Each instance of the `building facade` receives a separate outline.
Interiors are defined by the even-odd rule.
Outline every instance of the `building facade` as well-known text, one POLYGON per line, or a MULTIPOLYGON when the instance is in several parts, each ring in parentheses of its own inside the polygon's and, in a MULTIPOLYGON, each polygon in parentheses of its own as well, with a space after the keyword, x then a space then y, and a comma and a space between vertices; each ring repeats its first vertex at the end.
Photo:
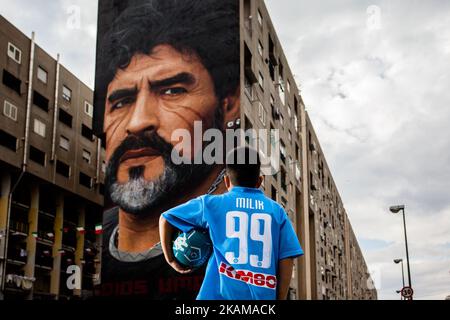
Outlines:
MULTIPOLYGON (((0 66, 2 77, 0 88, 0 174, 1 180, 0 213, 0 273, 6 298, 58 299, 90 296, 94 284, 100 282, 101 232, 94 227, 102 221, 105 164, 103 143, 92 133, 92 104, 93 92, 33 41, 0 16, 0 66), (71 274, 66 272, 70 266, 76 266, 82 273, 81 289, 68 290, 66 283, 71 274)), ((264 193, 283 205, 299 236, 305 255, 296 260, 289 295, 289 299, 377 299, 376 290, 372 289, 371 278, 342 202, 301 97, 300 92, 283 51, 268 12, 262 0, 240 0, 241 76, 241 125, 246 129, 269 129, 265 140, 280 146, 279 155, 267 154, 270 159, 280 159, 276 174, 266 176, 263 185, 264 193), (270 129, 277 130, 277 134, 271 134, 270 129)))
MULTIPOLYGON (((376 292, 362 254, 316 135, 307 113, 294 75, 291 71, 263 0, 242 0, 240 9, 241 55, 241 115, 245 129, 278 129, 280 134, 266 137, 271 143, 279 142, 280 148, 279 160, 280 168, 277 174, 265 177, 264 188, 265 193, 284 206, 299 236, 305 255, 295 262, 289 297, 293 299, 377 299, 376 292)), ((272 158, 277 155, 268 155, 272 158)))
POLYGON ((94 226, 100 222, 103 203, 104 150, 99 139, 92 134, 92 90, 84 84, 34 42, 33 35, 31 40, 0 15, 0 69, 2 80, 0 87, 0 167, 1 187, 0 210, 0 256, 1 294, 4 298, 37 299, 73 298, 88 295, 99 275, 101 230, 94 226), (69 278, 73 290, 69 290, 66 284, 68 277, 75 273, 80 274, 81 287, 69 278))

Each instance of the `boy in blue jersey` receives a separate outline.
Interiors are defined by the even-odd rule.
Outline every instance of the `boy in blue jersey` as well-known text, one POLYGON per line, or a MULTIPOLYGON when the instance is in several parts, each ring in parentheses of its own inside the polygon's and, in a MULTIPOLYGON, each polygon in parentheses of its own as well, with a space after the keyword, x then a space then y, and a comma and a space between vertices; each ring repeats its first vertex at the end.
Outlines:
POLYGON ((260 162, 258 152, 248 147, 239 147, 230 151, 226 158, 226 174, 224 179, 228 192, 221 195, 203 195, 164 213, 160 219, 160 235, 162 248, 167 262, 180 273, 187 273, 193 271, 183 267, 175 260, 172 250, 172 240, 177 228, 186 233, 194 228, 208 230, 214 249, 208 263, 204 280, 197 299, 202 300, 263 300, 286 299, 291 278, 294 258, 304 254, 293 228, 282 206, 264 195, 262 191, 258 189, 262 181, 260 174, 260 162))

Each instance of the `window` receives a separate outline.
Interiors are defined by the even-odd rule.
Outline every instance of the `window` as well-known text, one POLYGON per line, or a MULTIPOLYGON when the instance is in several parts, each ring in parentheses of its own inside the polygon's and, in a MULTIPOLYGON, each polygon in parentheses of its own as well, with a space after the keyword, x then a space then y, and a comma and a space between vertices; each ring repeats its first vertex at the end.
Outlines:
POLYGON ((70 176, 70 166, 59 160, 57 160, 56 165, 56 172, 61 175, 67 178, 71 177, 70 176))
POLYGON ((289 118, 291 118, 292 114, 290 105, 288 103, 287 108, 287 110, 289 118))
POLYGON ((15 152, 17 149, 17 139, 13 136, 6 132, 2 130, 0 130, 0 145, 1 145, 15 152))
POLYGON ((264 90, 264 78, 261 72, 259 72, 258 77, 258 82, 262 90, 264 90))
POLYGON ((90 164, 91 160, 91 153, 88 151, 84 149, 83 150, 82 157, 85 162, 89 164, 90 164))
POLYGON ((287 92, 290 93, 290 88, 291 90, 289 79, 287 82, 287 92))
POLYGON ((301 175, 300 167, 299 166, 298 162, 296 162, 295 169, 295 178, 299 181, 300 181, 301 175))
POLYGON ((93 132, 90 128, 83 124, 82 125, 82 131, 81 129, 82 136, 91 141, 93 141, 93 132))
POLYGON ((35 105, 46 112, 48 112, 49 108, 49 100, 45 97, 36 91, 34 91, 33 94, 33 104, 35 105))
POLYGON ((295 171, 294 170, 294 162, 292 157, 290 156, 288 156, 288 165, 291 172, 295 171))
MULTIPOLYGON (((281 196, 281 203, 285 210, 286 210, 287 206, 287 199, 283 196, 281 196)), ((291 212, 287 213, 289 219, 292 221, 292 219, 290 213, 291 212)))
POLYGON ((66 125, 67 126, 71 128, 72 128, 72 116, 68 113, 65 111, 61 109, 59 109, 59 121, 66 125))
POLYGON ((18 94, 21 95, 21 80, 12 74, 5 70, 3 70, 3 75, 2 80, 3 84, 13 90, 18 94))
POLYGON ((45 70, 40 66, 38 66, 37 73, 37 78, 44 83, 47 83, 48 74, 46 70, 45 70))
POLYGON ((286 95, 284 91, 284 82, 280 77, 278 87, 278 93, 281 101, 284 106, 286 102, 286 95))
POLYGON ((287 191, 286 176, 286 172, 284 168, 282 167, 281 166, 280 175, 280 181, 282 189, 286 192, 287 191))
POLYGON ((102 183, 100 183, 99 186, 99 193, 100 195, 104 195, 105 191, 105 185, 102 183))
POLYGON ((263 21, 262 15, 259 9, 257 12, 257 19, 260 26, 262 27, 263 21))
POLYGON ((92 188, 92 178, 85 174, 81 172, 80 171, 79 178, 79 183, 84 186, 90 189, 92 188))
POLYGON ((32 146, 30 146, 29 153, 29 159, 43 166, 45 166, 45 162, 46 156, 45 152, 42 151, 32 146))
POLYGON ((244 126, 245 134, 245 139, 246 143, 252 146, 253 146, 257 137, 254 136, 255 131, 251 130, 253 127, 253 126, 252 122, 246 117, 245 118, 245 123, 244 121, 245 127, 244 126))
POLYGON ((60 136, 60 144, 59 144, 61 148, 67 151, 69 151, 70 146, 70 142, 69 139, 63 136, 60 136))
POLYGON ((258 105, 258 112, 259 118, 262 124, 265 125, 266 123, 266 115, 265 110, 262 104, 262 103, 259 102, 258 105))
POLYGON ((283 126, 284 124, 284 118, 282 114, 280 113, 279 112, 279 117, 280 125, 283 126))
POLYGON ((84 109, 86 114, 90 116, 91 118, 93 115, 93 108, 92 104, 88 103, 90 102, 85 101, 85 107, 84 109))
POLYGON ((39 135, 45 138, 46 125, 44 123, 37 119, 34 119, 34 132, 39 135))
POLYGON ((102 161, 101 169, 102 173, 105 173, 106 171, 106 162, 104 161, 102 161))
POLYGON ((5 100, 4 103, 4 105, 3 114, 14 121, 18 120, 17 119, 17 107, 5 100))
POLYGON ((261 42, 262 41, 258 41, 258 54, 259 52, 260 56, 263 56, 263 46, 261 42))
POLYGON ((287 161, 286 160, 286 150, 285 145, 283 141, 281 141, 280 146, 280 157, 283 162, 287 161))
POLYGON ((271 199, 275 201, 278 201, 278 194, 277 189, 273 186, 271 186, 271 199))
POLYGON ((297 116, 298 115, 294 114, 294 126, 297 133, 298 131, 299 125, 297 116))
POLYGON ((9 42, 8 45, 8 56, 19 64, 21 63, 21 50, 16 47, 16 46, 9 42))
POLYGON ((70 102, 71 100, 71 96, 72 92, 68 87, 64 86, 63 85, 62 92, 62 97, 65 101, 70 102))
POLYGON ((244 81, 244 90, 248 98, 252 101, 253 101, 253 86, 251 82, 250 81, 247 76, 245 76, 244 81))

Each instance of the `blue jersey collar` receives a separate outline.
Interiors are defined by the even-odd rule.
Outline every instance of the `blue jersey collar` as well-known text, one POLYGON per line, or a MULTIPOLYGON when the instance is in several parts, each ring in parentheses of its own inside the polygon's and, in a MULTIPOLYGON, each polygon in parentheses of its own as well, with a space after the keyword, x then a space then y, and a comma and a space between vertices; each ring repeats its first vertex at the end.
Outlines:
POLYGON ((263 193, 262 190, 261 190, 257 188, 252 188, 246 187, 234 186, 230 191, 230 192, 243 193, 263 193))

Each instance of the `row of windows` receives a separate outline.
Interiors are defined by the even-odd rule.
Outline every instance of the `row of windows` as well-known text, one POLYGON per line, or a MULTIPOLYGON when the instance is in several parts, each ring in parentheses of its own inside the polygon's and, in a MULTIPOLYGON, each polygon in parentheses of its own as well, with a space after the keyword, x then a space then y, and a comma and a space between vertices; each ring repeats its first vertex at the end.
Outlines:
MULTIPOLYGON (((0 132, 0 144, 5 147, 13 151, 17 151, 17 138, 2 130, 0 132)), ((30 159, 44 166, 45 166, 45 153, 31 146, 30 149, 30 159)), ((45 136, 45 126, 42 122, 35 118, 34 125, 34 132, 40 135, 45 136)), ((60 136, 59 147, 65 151, 69 151, 70 147, 70 140, 64 136, 60 136)), ((82 158, 86 163, 90 164, 92 159, 90 150, 83 149, 82 154, 82 158)), ((106 170, 106 162, 102 161, 101 169, 104 174, 106 170)))
MULTIPOLYGON (((17 107, 5 100, 4 104, 3 113, 5 116, 15 121, 17 120, 17 107)), ((37 134, 44 138, 46 137, 46 124, 38 119, 34 119, 33 126, 33 131, 37 134)), ((64 136, 60 136, 60 141, 59 146, 64 150, 69 151, 70 147, 70 143, 69 139, 64 136)), ((83 158, 89 165, 91 162, 91 154, 88 150, 83 150, 83 158)), ((84 130, 87 131, 87 129, 84 130)))
MULTIPOLYGON (((269 32, 268 36, 269 50, 268 58, 265 59, 263 42, 259 39, 257 41, 257 50, 261 59, 263 59, 264 64, 268 64, 270 74, 272 81, 276 87, 282 104, 286 106, 289 118, 294 117, 294 125, 297 132, 299 131, 299 119, 297 115, 299 112, 299 106, 298 99, 294 97, 294 112, 292 112, 291 106, 289 103, 289 96, 291 92, 291 83, 288 78, 285 84, 283 66, 280 60, 276 58, 275 49, 275 45, 269 32), (279 73, 278 82, 276 82, 275 75, 275 69, 277 66, 279 73)), ((246 20, 248 17, 249 23, 246 25, 251 28, 252 23, 251 22, 252 18, 250 9, 251 1, 247 0, 244 4, 244 13, 246 20)), ((245 91, 251 100, 253 101, 252 83, 251 79, 254 76, 250 76, 250 79, 245 78, 245 91)), ((262 72, 258 72, 254 77, 255 82, 258 82, 260 89, 264 92, 265 80, 262 72)), ((245 61, 247 67, 251 68, 252 54, 246 45, 245 56, 246 54, 245 61)), ((263 28, 263 18, 260 9, 257 9, 257 21, 261 31, 263 28)), ((284 118, 278 110, 276 119, 280 119, 280 125, 284 126, 284 118)), ((273 96, 271 96, 271 104, 273 107, 273 100, 274 102, 273 96)), ((252 36, 250 31, 250 37, 252 36)))
MULTIPOLYGON (((29 159, 34 162, 42 166, 46 166, 46 153, 33 146, 30 146, 29 151, 29 159)), ((15 151, 17 148, 17 139, 0 129, 0 145, 1 145, 15 151)), ((61 175, 69 179, 71 175, 71 167, 63 162, 57 159, 56 164, 56 172, 61 175)), ((79 178, 79 183, 84 186, 88 188, 93 188, 92 180, 94 180, 88 175, 80 171, 79 178)), ((83 150, 83 158, 88 154, 90 159, 90 154, 87 150, 83 150)), ((105 167, 105 162, 102 165, 102 170, 104 173, 105 167)))
MULTIPOLYGON (((13 90, 18 94, 21 95, 21 80, 17 78, 6 70, 3 70, 3 75, 2 80, 3 84, 13 90)), ((33 104, 48 113, 49 107, 49 100, 38 92, 34 90, 33 93, 33 104)), ((84 103, 84 112, 91 117, 93 116, 93 105, 86 100, 84 103)), ((67 88, 63 86, 63 93, 65 88, 67 88)), ((63 95, 64 98, 64 92, 63 95)))
POLYGON ((8 48, 7 52, 8 56, 9 57, 19 64, 21 64, 21 60, 22 54, 21 50, 18 48, 13 44, 9 42, 8 44, 8 48))
MULTIPOLYGON (((46 153, 33 146, 30 146, 29 158, 34 162, 42 166, 46 166, 46 153)), ((56 166, 56 172, 61 175, 67 178, 71 177, 71 167, 67 164, 57 159, 56 166)), ((92 188, 92 178, 88 175, 80 171, 79 178, 79 183, 89 188, 92 188)), ((87 153, 90 159, 90 154, 87 150, 83 150, 83 157, 85 157, 85 153, 87 153)))
MULTIPOLYGON (((3 113, 5 116, 14 121, 17 121, 17 112, 18 108, 7 100, 4 101, 3 113)), ((59 121, 72 129, 72 116, 64 110, 60 109, 59 112, 59 121)), ((34 123, 34 132, 38 134, 43 137, 45 137, 46 127, 45 123, 35 118, 34 123)), ((94 136, 92 130, 88 127, 82 123, 82 128, 81 132, 83 136, 89 140, 93 141, 94 136)), ((37 95, 34 95, 35 102, 40 104, 40 108, 43 108, 45 105, 45 100, 43 103, 42 97, 37 95)))
MULTIPOLYGON (((16 46, 10 42, 8 44, 7 55, 18 64, 21 64, 22 51, 16 46)), ((46 85, 48 81, 48 73, 43 66, 39 65, 37 68, 37 79, 46 85)), ((62 99, 70 104, 72 95, 72 90, 67 86, 63 84, 62 91, 62 99)), ((93 106, 89 102, 85 101, 84 108, 85 113, 92 117, 93 113, 93 106)), ((20 95, 20 85, 18 92, 20 95)))

